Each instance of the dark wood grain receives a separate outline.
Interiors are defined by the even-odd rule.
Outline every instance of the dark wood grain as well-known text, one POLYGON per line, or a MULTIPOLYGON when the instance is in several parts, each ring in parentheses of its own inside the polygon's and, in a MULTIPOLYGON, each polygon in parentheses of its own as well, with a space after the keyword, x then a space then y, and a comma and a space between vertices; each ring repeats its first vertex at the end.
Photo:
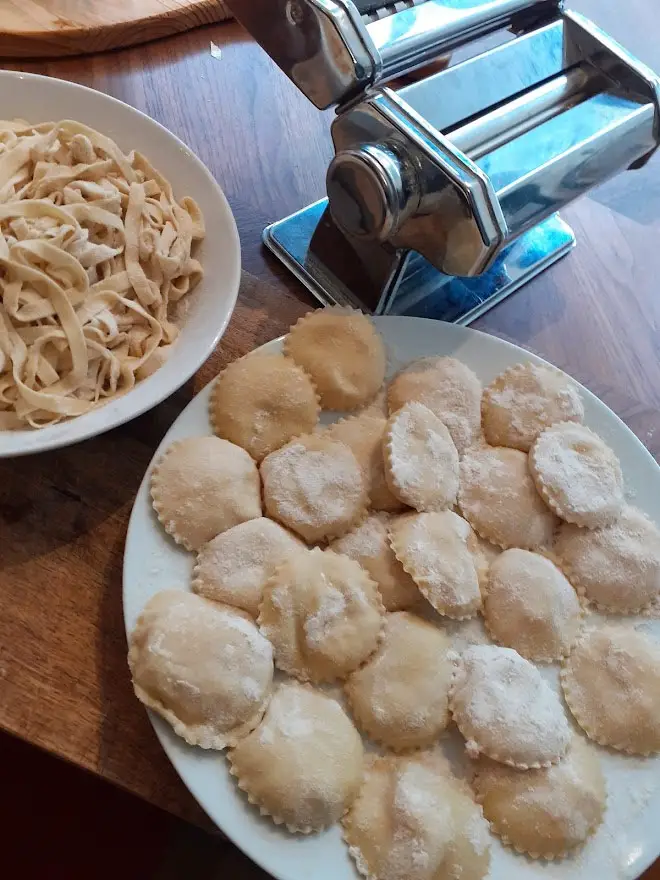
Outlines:
MULTIPOLYGON (((313 304, 309 295, 262 250, 259 239, 264 225, 323 195, 325 167, 332 154, 328 115, 317 112, 234 23, 202 29, 142 47, 87 58, 22 64, 20 68, 78 81, 105 91, 150 114, 177 134, 198 153, 224 187, 235 214, 242 241, 244 268, 270 286, 245 278, 236 310, 220 347, 191 383, 155 410, 124 427, 75 448, 0 464, 0 727, 84 767, 181 816, 200 821, 200 813, 170 767, 128 682, 121 608, 121 561, 127 521, 135 493, 158 441, 185 404, 225 363, 278 334, 313 304), (210 51, 211 40, 222 49, 220 57, 210 51)), ((578 247, 569 257, 489 313, 475 326, 530 348, 566 369, 602 398, 629 424, 655 456, 660 455, 660 179, 658 158, 641 171, 624 175, 565 211, 578 236, 578 247)), ((630 0, 624 5, 585 0, 572 5, 589 14, 655 69, 660 70, 660 54, 654 0, 630 0)), ((255 879, 266 876, 237 856, 228 855, 227 876, 255 879)), ((659 867, 647 875, 660 880, 659 867)))

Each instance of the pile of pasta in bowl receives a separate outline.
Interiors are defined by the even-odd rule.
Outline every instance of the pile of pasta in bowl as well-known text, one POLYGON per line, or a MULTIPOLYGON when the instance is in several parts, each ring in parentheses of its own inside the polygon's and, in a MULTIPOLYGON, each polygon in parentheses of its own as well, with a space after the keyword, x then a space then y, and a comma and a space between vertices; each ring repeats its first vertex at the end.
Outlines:
POLYGON ((193 254, 197 243, 204 237, 204 218, 192 198, 175 199, 171 184, 137 151, 125 155, 112 139, 81 123, 69 120, 35 125, 18 120, 0 122, 0 430, 43 427, 83 414, 127 392, 162 365, 178 333, 177 304, 202 278, 202 267, 193 254))
POLYGON ((136 695, 190 745, 221 751, 245 803, 291 833, 313 834, 338 823, 356 870, 370 880, 478 880, 489 873, 493 838, 534 859, 564 859, 595 838, 608 813, 607 747, 629 761, 660 752, 660 648, 654 638, 630 624, 635 615, 656 613, 660 591, 660 529, 628 501, 620 461, 606 442, 586 426, 583 397, 572 379, 550 365, 525 360, 497 375, 485 388, 467 364, 452 356, 427 357, 410 363, 386 381, 384 342, 368 317, 350 310, 326 309, 306 315, 289 331, 280 353, 255 352, 228 365, 211 386, 208 433, 175 440, 158 455, 150 475, 151 504, 162 529, 195 557, 191 579, 151 595, 130 633, 128 658, 136 695), (442 747, 450 739, 459 746, 461 775, 442 747), (330 425, 318 422, 322 408, 347 415, 330 425), (480 638, 460 638, 473 625, 480 638))

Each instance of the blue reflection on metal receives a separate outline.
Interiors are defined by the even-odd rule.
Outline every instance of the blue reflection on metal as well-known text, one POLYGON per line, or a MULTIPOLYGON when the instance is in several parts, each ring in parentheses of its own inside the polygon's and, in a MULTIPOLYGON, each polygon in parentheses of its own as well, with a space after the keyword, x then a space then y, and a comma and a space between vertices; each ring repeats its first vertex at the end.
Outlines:
MULTIPOLYGON (((607 92, 595 96, 573 107, 568 108, 562 113, 547 121, 476 160, 476 164, 489 176, 496 191, 504 189, 514 183, 518 183, 526 176, 570 150, 576 150, 593 141, 610 126, 617 125, 634 114, 645 111, 645 106, 623 97, 607 92)), ((593 181, 587 180, 579 181, 583 188, 601 182, 599 178, 593 181)), ((649 106, 649 115, 653 118, 653 108, 649 106)))
MULTIPOLYGON (((399 283, 383 298, 382 313, 426 317, 461 324, 470 323, 570 251, 576 242, 569 226, 557 215, 553 215, 521 236, 505 248, 488 272, 473 278, 460 278, 442 274, 418 254, 410 253, 399 283)), ((324 304, 350 304, 367 309, 359 298, 359 292, 349 290, 342 281, 310 248, 312 237, 327 204, 327 200, 322 200, 270 226, 264 231, 264 242, 307 288, 324 304)))
POLYGON ((418 255, 412 254, 388 311, 391 314, 432 318, 459 324, 468 324, 497 304, 572 249, 575 243, 573 231, 555 214, 526 233, 503 250, 489 270, 481 275, 471 278, 462 278, 444 275, 418 255))

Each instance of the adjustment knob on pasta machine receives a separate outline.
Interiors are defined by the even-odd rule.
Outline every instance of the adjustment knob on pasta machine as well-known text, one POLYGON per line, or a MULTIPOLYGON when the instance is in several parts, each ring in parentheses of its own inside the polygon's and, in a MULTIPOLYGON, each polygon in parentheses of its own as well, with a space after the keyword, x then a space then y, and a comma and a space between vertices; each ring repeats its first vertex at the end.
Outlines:
POLYGON ((390 311, 468 322, 568 252, 575 238, 556 211, 624 169, 643 166, 660 143, 660 79, 583 16, 564 10, 562 0, 401 0, 388 4, 366 0, 228 0, 232 10, 296 85, 320 108, 338 105, 331 131, 336 154, 327 171, 327 198, 265 229, 265 242, 323 302, 349 303, 376 313, 390 311), (463 60, 392 90, 394 80, 467 47, 463 60), (487 36, 488 48, 473 45, 487 36))
POLYGON ((359 238, 384 241, 396 234, 405 218, 415 209, 418 203, 418 194, 413 172, 397 156, 392 150, 383 145, 366 144, 353 149, 339 152, 330 163, 326 180, 330 211, 336 223, 345 233, 359 238))

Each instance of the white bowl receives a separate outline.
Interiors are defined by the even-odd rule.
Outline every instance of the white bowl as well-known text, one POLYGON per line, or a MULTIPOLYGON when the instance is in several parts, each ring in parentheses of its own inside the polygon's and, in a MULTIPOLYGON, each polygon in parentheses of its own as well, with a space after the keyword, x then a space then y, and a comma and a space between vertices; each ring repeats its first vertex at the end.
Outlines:
POLYGON ((111 429, 134 418, 155 406, 184 384, 208 358, 226 329, 236 301, 240 278, 240 245, 234 218, 222 190, 204 164, 174 135, 154 120, 122 102, 86 87, 48 77, 0 70, 0 117, 6 119, 19 117, 35 123, 63 119, 74 119, 95 128, 115 140, 124 151, 139 150, 171 181, 176 197, 192 196, 200 205, 206 221, 207 237, 195 254, 203 263, 205 277, 191 295, 185 324, 166 364, 125 395, 82 416, 39 430, 0 431, 0 458, 34 453, 69 445, 111 429))

